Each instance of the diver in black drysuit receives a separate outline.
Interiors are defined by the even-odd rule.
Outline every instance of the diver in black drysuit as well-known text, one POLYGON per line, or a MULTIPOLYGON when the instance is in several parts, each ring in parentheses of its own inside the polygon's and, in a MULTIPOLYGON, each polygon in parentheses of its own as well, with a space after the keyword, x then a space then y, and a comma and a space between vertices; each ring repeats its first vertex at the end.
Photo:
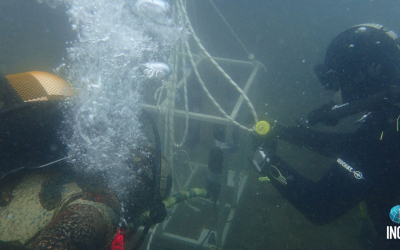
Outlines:
POLYGON ((371 220, 378 233, 377 239, 370 239, 372 249, 400 249, 400 241, 386 240, 386 226, 398 226, 390 220, 389 213, 392 207, 400 204, 400 195, 397 191, 400 187, 400 133, 399 128, 400 108, 395 104, 400 103, 400 92, 395 84, 400 84, 400 51, 396 34, 385 27, 373 24, 365 24, 352 27, 335 38, 328 48, 324 63, 314 68, 321 83, 331 90, 341 90, 344 105, 327 104, 313 111, 308 117, 309 126, 321 122, 327 125, 336 125, 342 117, 361 112, 365 114, 357 131, 353 133, 329 133, 312 130, 306 127, 290 128, 277 125, 261 146, 265 156, 260 174, 269 176, 272 182, 282 195, 311 221, 320 225, 328 223, 336 219, 365 199, 371 220), (314 151, 328 157, 336 159, 336 161, 319 181, 314 182, 301 175, 276 155, 276 137, 314 151))

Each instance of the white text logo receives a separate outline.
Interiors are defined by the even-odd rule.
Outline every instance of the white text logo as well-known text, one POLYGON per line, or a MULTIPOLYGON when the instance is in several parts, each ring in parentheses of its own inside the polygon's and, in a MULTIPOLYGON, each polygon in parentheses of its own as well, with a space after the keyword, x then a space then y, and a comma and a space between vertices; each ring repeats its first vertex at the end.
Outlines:
POLYGON ((358 179, 363 179, 363 174, 359 171, 354 171, 354 169, 349 165, 341 159, 339 157, 337 160, 337 164, 338 163, 347 170, 352 173, 353 173, 355 178, 358 179))
POLYGON ((387 226, 387 239, 400 239, 400 226, 387 226))

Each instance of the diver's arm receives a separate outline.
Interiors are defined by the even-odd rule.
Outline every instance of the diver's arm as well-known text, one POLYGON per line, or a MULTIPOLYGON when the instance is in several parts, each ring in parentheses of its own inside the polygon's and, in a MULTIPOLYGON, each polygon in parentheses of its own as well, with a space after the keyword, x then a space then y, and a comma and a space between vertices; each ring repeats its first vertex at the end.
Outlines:
POLYGON ((297 145, 314 151, 328 157, 332 157, 337 155, 339 153, 348 150, 348 148, 351 144, 352 134, 342 133, 323 132, 317 131, 303 127, 292 127, 278 126, 278 125, 274 128, 277 138, 290 142, 297 145))
POLYGON ((358 179, 351 173, 336 162, 331 167, 327 173, 319 181, 314 182, 301 175, 280 158, 277 156, 273 156, 270 161, 264 172, 270 179, 273 184, 287 200, 311 221, 316 224, 325 224, 336 219, 361 202, 365 197, 364 193, 366 180, 362 179, 358 179))
POLYGON ((326 104, 316 109, 309 114, 307 118, 309 126, 312 126, 319 123, 322 123, 329 126, 334 126, 338 124, 341 119, 347 117, 347 116, 356 114, 363 111, 367 111, 374 112, 382 110, 394 105, 400 102, 400 88, 395 85, 391 85, 388 90, 377 93, 357 100, 350 103, 339 105, 333 102, 326 104))

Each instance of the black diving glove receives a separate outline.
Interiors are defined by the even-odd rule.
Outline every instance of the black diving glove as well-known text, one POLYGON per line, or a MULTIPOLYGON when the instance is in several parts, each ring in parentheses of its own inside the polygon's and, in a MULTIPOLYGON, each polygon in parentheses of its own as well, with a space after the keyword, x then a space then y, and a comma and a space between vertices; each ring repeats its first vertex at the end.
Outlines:
POLYGON ((252 159, 250 159, 250 161, 253 167, 257 173, 261 175, 265 175, 270 164, 271 160, 275 155, 276 157, 277 142, 277 138, 275 134, 268 134, 266 138, 262 141, 261 145, 257 146, 253 155, 252 159))
POLYGON ((336 116, 331 112, 333 107, 337 104, 335 102, 331 102, 329 103, 324 105, 312 111, 308 116, 308 124, 311 126, 315 125, 319 123, 322 123, 328 126, 335 126, 339 123, 340 119, 341 118, 336 116))
POLYGON ((161 222, 165 219, 167 215, 167 211, 164 203, 160 199, 156 204, 156 205, 151 208, 150 211, 149 217, 150 221, 148 221, 152 224, 156 224, 161 222))

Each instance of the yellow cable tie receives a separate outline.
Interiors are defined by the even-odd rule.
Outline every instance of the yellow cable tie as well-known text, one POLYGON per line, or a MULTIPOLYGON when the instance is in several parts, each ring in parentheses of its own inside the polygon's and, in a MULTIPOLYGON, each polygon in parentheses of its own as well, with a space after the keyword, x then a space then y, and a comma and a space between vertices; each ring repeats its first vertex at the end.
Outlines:
POLYGON ((270 179, 266 176, 264 177, 259 177, 259 181, 270 181, 270 179))
POLYGON ((280 171, 276 166, 272 165, 270 166, 272 167, 278 172, 279 176, 277 177, 276 177, 270 172, 273 178, 277 180, 282 184, 286 186, 287 184, 286 178, 282 175, 280 171))
POLYGON ((384 131, 381 132, 380 140, 382 140, 384 131))

